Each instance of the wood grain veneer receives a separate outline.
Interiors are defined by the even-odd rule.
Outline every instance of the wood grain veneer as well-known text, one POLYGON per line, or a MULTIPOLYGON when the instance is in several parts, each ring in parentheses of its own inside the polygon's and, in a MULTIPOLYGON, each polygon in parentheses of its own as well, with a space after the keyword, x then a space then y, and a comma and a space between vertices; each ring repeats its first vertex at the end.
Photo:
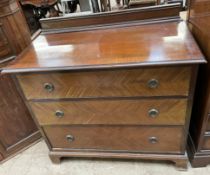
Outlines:
POLYGON ((52 149, 55 150, 61 148, 64 150, 73 149, 101 150, 110 151, 112 150, 134 152, 136 151, 141 152, 151 152, 162 153, 160 152, 181 153, 180 145, 182 136, 183 128, 181 127, 147 127, 129 126, 123 127, 113 126, 93 126, 89 127, 71 126, 45 126, 43 129, 52 145, 52 149), (73 142, 69 142, 65 137, 70 134, 76 139, 73 142), (157 143, 150 143, 149 138, 151 137, 155 137, 158 139, 157 143))
POLYGON ((188 96, 191 72, 192 71, 191 67, 171 67, 167 68, 160 68, 138 69, 111 70, 101 71, 70 72, 66 73, 28 74, 22 74, 17 77, 20 84, 27 99, 50 99, 54 98, 56 99, 61 98, 104 97, 120 97, 143 96, 173 96, 177 95, 184 96, 188 96), (153 79, 158 80, 159 84, 157 88, 151 88, 148 86, 148 82, 153 79), (53 85, 54 89, 51 93, 44 88, 45 83, 49 83, 53 85))
POLYGON ((48 102, 31 102, 30 104, 33 111, 40 125, 71 124, 81 124, 85 125, 94 124, 105 124, 112 125, 119 124, 124 125, 128 124, 137 125, 183 125, 185 122, 186 111, 187 103, 187 99, 151 99, 153 100, 137 99, 115 100, 82 100, 70 101, 48 102), (149 116, 149 111, 153 109, 158 110, 159 114, 153 117, 149 116), (64 112, 64 116, 60 118, 56 116, 56 111, 60 111, 64 112))

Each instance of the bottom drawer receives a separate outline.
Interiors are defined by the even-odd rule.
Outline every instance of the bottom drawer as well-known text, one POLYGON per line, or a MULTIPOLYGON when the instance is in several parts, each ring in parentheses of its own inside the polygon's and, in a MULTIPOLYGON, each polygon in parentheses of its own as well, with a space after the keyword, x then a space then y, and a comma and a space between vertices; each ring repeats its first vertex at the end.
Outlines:
POLYGON ((93 150, 108 151, 112 150, 119 151, 129 151, 161 153, 180 153, 181 149, 183 128, 181 127, 152 127, 130 126, 95 126, 45 126, 43 129, 51 145, 53 150, 63 149, 61 150, 80 149, 93 150))

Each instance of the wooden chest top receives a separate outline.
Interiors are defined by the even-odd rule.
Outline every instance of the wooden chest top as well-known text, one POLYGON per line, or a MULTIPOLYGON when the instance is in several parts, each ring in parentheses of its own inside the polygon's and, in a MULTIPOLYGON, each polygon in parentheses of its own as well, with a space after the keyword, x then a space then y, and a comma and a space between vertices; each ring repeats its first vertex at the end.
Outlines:
POLYGON ((187 27, 186 23, 182 21, 174 21, 172 22, 156 23, 144 25, 139 25, 120 28, 121 27, 114 27, 106 29, 101 29, 89 31, 71 32, 65 33, 41 35, 14 61, 9 66, 5 68, 4 72, 30 72, 39 71, 62 70, 104 68, 122 67, 145 66, 162 65, 181 64, 202 63, 206 62, 187 27))

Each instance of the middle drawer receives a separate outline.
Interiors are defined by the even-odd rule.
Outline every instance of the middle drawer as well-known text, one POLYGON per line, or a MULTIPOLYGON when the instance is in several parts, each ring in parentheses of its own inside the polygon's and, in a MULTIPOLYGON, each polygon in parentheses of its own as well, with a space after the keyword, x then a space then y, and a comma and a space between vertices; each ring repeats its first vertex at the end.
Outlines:
POLYGON ((51 102, 31 102, 30 104, 34 114, 38 121, 40 125, 46 125, 83 124, 113 124, 130 125, 128 124, 137 125, 183 125, 185 122, 187 103, 187 99, 128 99, 96 100, 78 100, 51 102))

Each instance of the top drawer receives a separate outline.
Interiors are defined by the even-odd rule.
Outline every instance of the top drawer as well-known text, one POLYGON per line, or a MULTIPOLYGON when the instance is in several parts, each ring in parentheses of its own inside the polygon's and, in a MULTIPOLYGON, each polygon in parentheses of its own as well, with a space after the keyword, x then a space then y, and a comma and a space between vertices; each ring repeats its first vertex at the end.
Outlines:
POLYGON ((169 68, 130 69, 100 70, 89 71, 85 71, 77 72, 79 71, 60 73, 36 73, 22 74, 17 76, 20 84, 27 99, 31 99, 72 98, 100 97, 121 97, 144 96, 174 96, 178 95, 183 96, 187 96, 189 91, 190 78, 191 72, 191 67, 167 67, 169 68))

